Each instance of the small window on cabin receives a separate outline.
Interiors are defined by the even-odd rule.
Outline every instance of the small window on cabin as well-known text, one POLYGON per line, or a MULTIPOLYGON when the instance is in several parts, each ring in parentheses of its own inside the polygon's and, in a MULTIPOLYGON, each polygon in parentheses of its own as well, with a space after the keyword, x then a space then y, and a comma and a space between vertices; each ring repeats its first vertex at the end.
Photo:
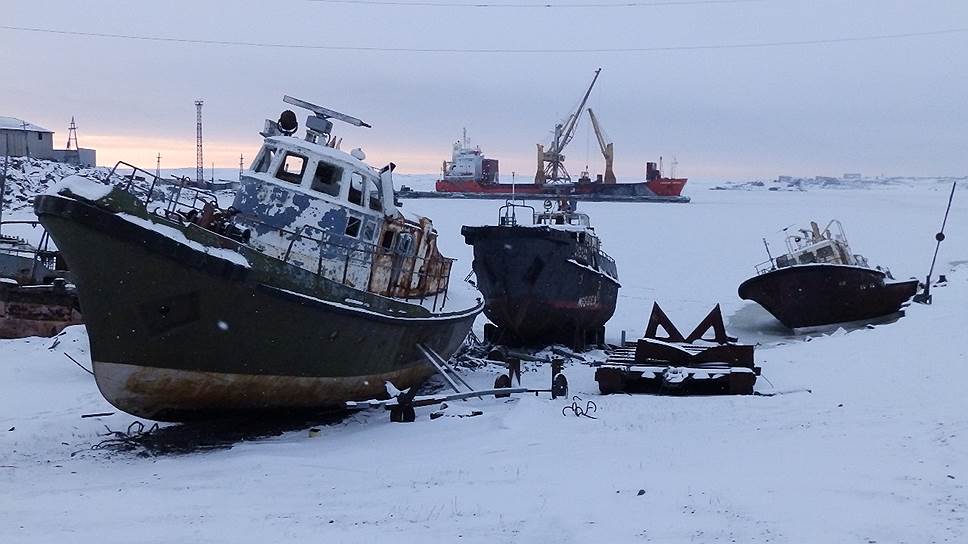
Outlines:
POLYGON ((364 188, 364 178, 359 172, 353 172, 348 196, 348 201, 352 204, 363 206, 364 188))
POLYGON ((826 262, 834 260, 834 253, 833 248, 828 246, 823 246, 825 247, 818 248, 816 252, 817 259, 822 262, 826 262))
POLYGON ((305 170, 307 161, 306 157, 289 152, 287 152, 285 157, 276 174, 276 178, 291 183, 300 184, 305 170))
POLYGON ((381 247, 387 250, 391 249, 393 241, 394 236, 394 232, 389 230, 384 232, 381 242, 381 247))
POLYGON ((43 134, 38 132, 37 135, 37 139, 41 141, 43 140, 43 134))
POLYGON ((383 199, 380 195, 380 188, 376 186, 370 188, 370 209, 374 211, 381 212, 383 211, 383 199))
POLYGON ((270 166, 275 153, 275 149, 268 147, 263 147, 253 164, 251 169, 255 172, 263 173, 268 172, 270 166))
POLYGON ((359 236, 361 225, 361 219, 357 217, 350 216, 345 231, 345 235, 351 237, 355 238, 359 236))
POLYGON ((333 196, 339 196, 340 188, 340 184, 342 177, 342 169, 331 164, 320 161, 317 165, 311 186, 311 189, 317 191, 333 196))
POLYGON ((403 232, 397 237, 397 242, 396 253, 400 255, 409 256, 413 248, 413 235, 409 233, 403 232))
POLYGON ((372 242, 374 240, 376 233, 375 223, 371 221, 367 221, 363 229, 363 239, 368 242, 372 242))
POLYGON ((799 258, 799 264, 806 264, 813 263, 817 262, 816 256, 811 252, 806 252, 801 254, 799 258))

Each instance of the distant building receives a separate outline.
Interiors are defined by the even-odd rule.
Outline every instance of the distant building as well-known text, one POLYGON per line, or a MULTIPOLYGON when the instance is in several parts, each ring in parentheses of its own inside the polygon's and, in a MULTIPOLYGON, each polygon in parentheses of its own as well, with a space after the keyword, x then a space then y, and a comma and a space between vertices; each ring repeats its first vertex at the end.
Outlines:
POLYGON ((53 132, 44 128, 17 118, 0 116, 0 156, 7 155, 14 157, 27 157, 69 163, 84 166, 96 166, 96 150, 82 148, 66 150, 53 150, 53 132))
POLYGON ((858 173, 847 173, 843 174, 843 179, 846 180, 861 180, 862 178, 862 174, 858 173))

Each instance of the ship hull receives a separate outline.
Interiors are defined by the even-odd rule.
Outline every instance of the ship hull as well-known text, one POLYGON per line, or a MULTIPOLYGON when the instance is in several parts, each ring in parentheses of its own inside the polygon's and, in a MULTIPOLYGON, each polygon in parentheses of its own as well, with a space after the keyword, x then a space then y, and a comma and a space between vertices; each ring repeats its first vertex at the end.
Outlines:
POLYGON ((647 182, 606 184, 602 183, 552 184, 523 184, 483 183, 473 180, 439 180, 436 184, 436 191, 443 193, 460 193, 499 194, 542 195, 553 196, 564 194, 589 197, 594 196, 618 198, 679 197, 687 179, 658 178, 647 182))
POLYGON ((757 276, 742 283, 737 291, 742 299, 756 301, 788 328, 809 327, 871 319, 895 313, 916 293, 918 281, 885 282, 885 274, 880 271, 863 267, 827 264, 809 264, 777 269, 757 276))
POLYGON ((575 259, 574 243, 568 233, 540 227, 462 227, 465 241, 474 248, 474 268, 479 288, 485 299, 484 313, 500 330, 501 344, 540 346, 560 343, 579 348, 591 343, 602 342, 602 328, 614 313, 619 285, 615 280, 575 259))
MULTIPOLYGON (((35 211, 72 267, 85 316, 96 382, 106 399, 124 412, 151 419, 178 421, 257 411, 334 408, 348 401, 385 396, 385 380, 402 389, 419 384, 433 372, 415 346, 421 342, 447 358, 460 346, 480 309, 425 317, 395 317, 317 297, 296 286, 274 283, 271 276, 192 248, 94 206, 71 199, 44 195, 36 200, 35 211)), ((366 304, 369 296, 361 291, 354 302, 366 304)))

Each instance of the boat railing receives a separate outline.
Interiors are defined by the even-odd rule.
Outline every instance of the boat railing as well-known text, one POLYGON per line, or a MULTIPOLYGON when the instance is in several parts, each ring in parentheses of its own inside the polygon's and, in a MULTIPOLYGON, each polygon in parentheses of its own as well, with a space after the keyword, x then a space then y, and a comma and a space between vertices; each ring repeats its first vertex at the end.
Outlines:
POLYGON ((757 275, 763 274, 778 269, 773 259, 754 265, 757 275))
POLYGON ((447 300, 450 274, 454 259, 443 257, 432 259, 406 254, 368 242, 360 241, 353 244, 343 244, 330 239, 328 235, 317 236, 289 230, 266 223, 255 217, 243 215, 231 209, 220 210, 215 194, 191 186, 188 179, 166 179, 125 162, 118 162, 111 173, 112 179, 116 176, 123 180, 123 189, 138 198, 149 212, 182 224, 193 224, 244 243, 249 243, 252 230, 263 233, 275 232, 288 241, 285 251, 267 255, 309 271, 316 275, 356 288, 407 301, 429 299, 433 312, 443 308, 447 300), (356 284, 361 279, 356 272, 368 268, 365 287, 356 284), (299 242, 315 254, 308 255, 296 249, 299 242), (158 186, 169 185, 167 193, 158 186), (248 232, 238 225, 251 227, 248 232), (152 209, 152 202, 160 204, 152 209), (385 288, 382 280, 385 275, 386 281, 385 288), (339 263, 336 267, 326 266, 339 263), (308 256, 313 262, 306 262, 308 256))
POLYGON ((435 312, 444 308, 448 298, 450 277, 455 259, 439 256, 431 259, 400 251, 363 241, 352 244, 345 244, 329 239, 328 234, 320 237, 267 224, 255 217, 239 215, 234 217, 235 222, 263 232, 275 231, 278 235, 289 241, 284 250, 269 256, 309 271, 319 277, 335 281, 348 286, 377 294, 410 302, 416 300, 429 302, 431 311, 435 312), (366 286, 357 285, 360 278, 354 272, 365 271, 366 286), (303 248, 308 249, 311 253, 304 253, 303 248))
POLYGON ((523 215, 524 208, 530 210, 527 216, 530 222, 529 224, 533 224, 535 216, 535 208, 522 202, 520 203, 508 200, 499 210, 499 226, 516 226, 518 223, 517 214, 520 207, 523 215))
POLYGON ((208 205, 213 210, 218 208, 217 198, 214 194, 191 186, 191 181, 187 178, 165 178, 143 169, 120 160, 113 168, 109 179, 122 179, 122 188, 127 192, 137 197, 149 212, 171 219, 181 219, 203 213, 208 205), (162 206, 151 208, 151 202, 163 202, 162 206), (166 185, 169 190, 162 189, 160 185, 166 185), (124 172, 118 173, 119 168, 124 172))
POLYGON ((617 265, 614 259, 599 247, 598 251, 599 259, 599 269, 606 271, 608 275, 617 280, 617 265))

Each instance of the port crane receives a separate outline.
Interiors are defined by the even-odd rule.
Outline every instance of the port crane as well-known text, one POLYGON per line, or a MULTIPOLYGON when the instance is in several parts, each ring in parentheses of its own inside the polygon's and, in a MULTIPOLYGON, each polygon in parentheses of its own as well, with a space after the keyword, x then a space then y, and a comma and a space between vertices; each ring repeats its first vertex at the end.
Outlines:
POLYGON ((548 183, 566 183, 571 181, 570 176, 565 168, 563 151, 568 144, 573 139, 578 122, 601 71, 601 67, 595 71, 594 77, 583 97, 577 109, 573 112, 562 122, 555 126, 553 139, 547 151, 542 143, 537 145, 537 169, 535 177, 535 185, 541 185, 548 183))
POLYGON ((605 161, 605 169, 602 181, 607 184, 616 184, 616 179, 613 170, 613 164, 614 156, 613 143, 609 141, 592 109, 588 108, 589 117, 601 151, 605 161))

